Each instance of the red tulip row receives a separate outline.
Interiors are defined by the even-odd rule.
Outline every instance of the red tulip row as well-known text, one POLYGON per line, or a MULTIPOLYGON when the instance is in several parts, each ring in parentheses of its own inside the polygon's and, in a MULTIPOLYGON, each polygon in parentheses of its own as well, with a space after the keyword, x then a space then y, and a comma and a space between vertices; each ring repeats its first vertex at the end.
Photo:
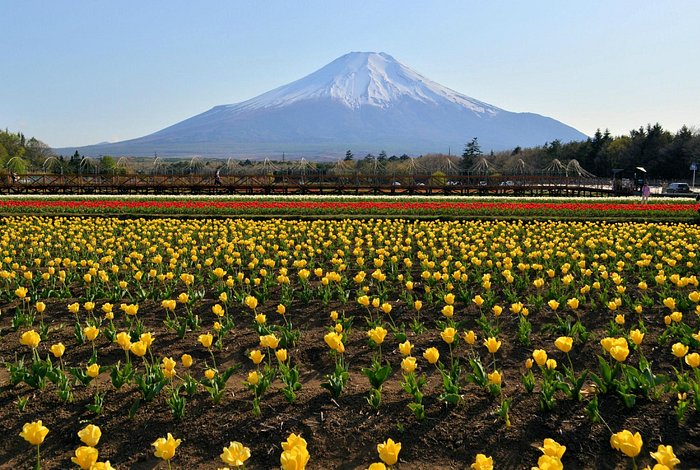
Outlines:
POLYGON ((53 200, 19 199, 0 200, 0 211, 8 213, 34 213, 38 212, 87 214, 94 213, 145 214, 243 215, 396 215, 455 216, 465 217, 482 216, 519 216, 572 217, 577 218, 589 216, 630 217, 651 215, 674 218, 691 218, 696 216, 700 204, 692 202, 677 202, 646 204, 635 202, 586 202, 580 199, 576 202, 558 201, 483 201, 479 200, 447 201, 436 199, 407 200, 400 202, 393 200, 384 201, 370 200, 288 199, 280 200, 222 199, 217 198, 204 200, 159 200, 137 199, 128 200, 102 199, 65 199, 53 200))

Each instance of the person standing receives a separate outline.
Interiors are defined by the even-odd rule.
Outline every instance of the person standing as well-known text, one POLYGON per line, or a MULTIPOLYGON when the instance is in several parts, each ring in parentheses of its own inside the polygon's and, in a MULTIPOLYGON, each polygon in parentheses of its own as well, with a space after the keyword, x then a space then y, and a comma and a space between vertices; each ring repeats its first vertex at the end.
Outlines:
POLYGON ((641 190, 642 199, 642 203, 646 204, 651 193, 649 185, 645 182, 641 190))

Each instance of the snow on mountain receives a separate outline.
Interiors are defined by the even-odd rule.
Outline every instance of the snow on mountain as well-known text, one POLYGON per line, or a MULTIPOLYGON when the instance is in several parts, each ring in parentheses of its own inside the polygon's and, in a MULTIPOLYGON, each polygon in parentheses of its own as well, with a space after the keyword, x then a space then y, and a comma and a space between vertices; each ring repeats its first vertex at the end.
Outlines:
POLYGON ((337 59, 315 72, 298 80, 238 104, 230 105, 231 109, 248 110, 286 106, 298 101, 328 98, 341 103, 350 108, 355 109, 365 105, 385 108, 403 99, 412 99, 416 101, 438 105, 452 103, 480 114, 497 114, 500 109, 466 96, 430 80, 385 53, 363 52, 351 52, 337 59))
MULTIPOLYGON (((348 148, 358 155, 383 150, 390 154, 417 154, 452 150, 458 152, 472 137, 477 137, 483 151, 500 150, 540 145, 557 139, 563 141, 582 140, 587 137, 575 129, 551 118, 531 113, 513 113, 459 93, 430 80, 384 53, 352 52, 337 59, 318 70, 298 80, 237 104, 221 105, 144 137, 110 144, 100 144, 77 149, 86 155, 123 155, 146 156, 156 154, 164 156, 235 156, 303 155, 307 157, 343 155, 348 148)), ((58 153, 72 154, 76 149, 57 149, 58 153)))

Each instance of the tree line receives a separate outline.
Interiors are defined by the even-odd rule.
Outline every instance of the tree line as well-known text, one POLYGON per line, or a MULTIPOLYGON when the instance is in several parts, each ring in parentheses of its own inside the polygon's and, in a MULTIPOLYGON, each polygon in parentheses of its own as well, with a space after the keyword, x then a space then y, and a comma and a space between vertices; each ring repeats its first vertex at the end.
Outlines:
MULTIPOLYGON (((518 147, 508 152, 498 152, 492 156, 494 163, 505 169, 516 168, 520 161, 540 169, 556 159, 565 164, 572 160, 577 160, 581 167, 597 176, 610 176, 613 169, 632 170, 637 167, 643 167, 649 176, 656 179, 687 179, 690 173, 689 167, 694 163, 700 164, 700 131, 684 126, 674 134, 657 123, 630 131, 628 135, 612 136, 608 130, 602 131, 598 129, 594 135, 586 140, 563 143, 557 140, 538 147, 522 149, 518 147)), ((474 155, 472 142, 465 147, 463 166, 474 165, 474 155)))
MULTIPOLYGON (((479 163, 485 161, 503 173, 516 173, 526 166, 535 172, 544 168, 555 160, 565 163, 575 160, 587 171, 597 176, 609 177, 614 169, 630 170, 639 167, 645 168, 649 177, 660 179, 688 179, 690 164, 700 163, 700 131, 684 126, 674 134, 657 123, 629 131, 628 135, 612 136, 609 131, 597 130, 593 136, 585 140, 565 143, 555 140, 537 147, 527 148, 517 147, 508 151, 483 153, 478 142, 478 135, 466 143, 461 157, 438 154, 421 155, 417 159, 406 154, 389 156, 383 149, 376 156, 370 153, 357 158, 350 149, 341 160, 346 169, 362 173, 388 173, 405 170, 409 166, 417 171, 424 169, 429 171, 449 160, 456 170, 464 174, 472 173, 479 163)), ((22 132, 14 133, 0 130, 0 172, 21 174, 32 172, 45 172, 59 174, 119 174, 132 171, 128 165, 119 165, 113 156, 90 157, 82 155, 77 151, 68 156, 56 155, 48 145, 33 137, 27 139, 22 132)), ((192 170, 191 165, 182 160, 169 161, 162 160, 158 170, 168 173, 192 170)), ((203 169, 223 166, 221 159, 214 162, 198 162, 203 169)), ((318 169, 329 171, 333 164, 313 164, 318 169)), ((252 162, 246 160, 242 166, 253 166, 252 162)))

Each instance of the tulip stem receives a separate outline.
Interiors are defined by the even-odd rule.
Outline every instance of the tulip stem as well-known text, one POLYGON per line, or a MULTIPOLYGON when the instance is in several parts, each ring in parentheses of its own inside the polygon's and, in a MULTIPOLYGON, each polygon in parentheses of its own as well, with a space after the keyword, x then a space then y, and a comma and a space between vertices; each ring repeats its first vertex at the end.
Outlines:
POLYGON ((37 459, 36 470, 40 470, 40 445, 37 445, 37 459))

